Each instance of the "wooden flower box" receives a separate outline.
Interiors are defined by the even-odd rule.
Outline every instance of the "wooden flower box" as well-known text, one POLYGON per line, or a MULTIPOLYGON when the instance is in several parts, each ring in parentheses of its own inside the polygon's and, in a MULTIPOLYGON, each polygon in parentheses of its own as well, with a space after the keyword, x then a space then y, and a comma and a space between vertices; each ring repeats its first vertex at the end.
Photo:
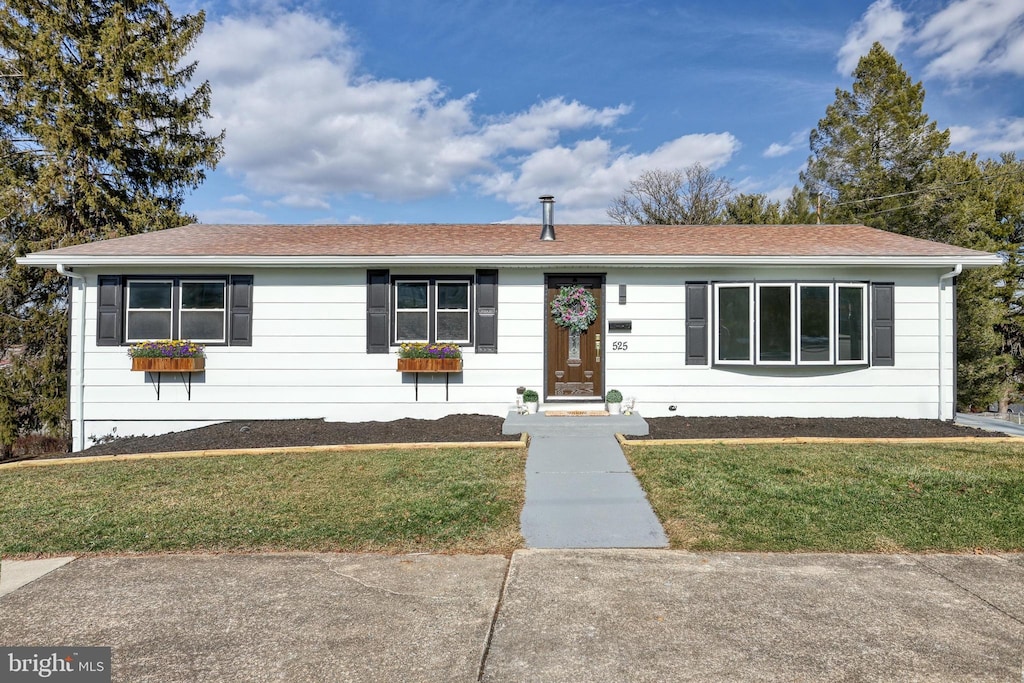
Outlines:
POLYGON ((160 372, 201 372, 205 370, 205 357, 164 358, 160 357, 133 357, 131 371, 160 372))
POLYGON ((438 359, 430 358, 398 358, 398 372, 425 373, 449 373, 453 372, 457 373, 462 371, 462 358, 456 358, 438 359))

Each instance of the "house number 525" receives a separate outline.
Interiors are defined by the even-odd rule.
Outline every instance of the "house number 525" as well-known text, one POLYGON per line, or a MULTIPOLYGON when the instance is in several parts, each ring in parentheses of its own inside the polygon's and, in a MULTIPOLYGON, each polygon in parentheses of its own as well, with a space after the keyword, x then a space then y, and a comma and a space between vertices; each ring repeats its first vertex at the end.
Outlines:
POLYGON ((628 341, 612 341, 612 351, 628 351, 628 341))

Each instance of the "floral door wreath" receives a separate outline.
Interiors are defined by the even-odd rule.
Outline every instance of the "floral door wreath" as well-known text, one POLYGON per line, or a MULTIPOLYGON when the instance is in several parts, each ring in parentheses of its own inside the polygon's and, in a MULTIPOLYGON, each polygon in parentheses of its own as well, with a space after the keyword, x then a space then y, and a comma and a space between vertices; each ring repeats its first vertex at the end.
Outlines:
POLYGON ((579 286, 562 286, 551 304, 551 314, 554 322, 558 325, 573 331, 582 333, 596 320, 598 313, 597 305, 593 296, 586 288, 579 286))

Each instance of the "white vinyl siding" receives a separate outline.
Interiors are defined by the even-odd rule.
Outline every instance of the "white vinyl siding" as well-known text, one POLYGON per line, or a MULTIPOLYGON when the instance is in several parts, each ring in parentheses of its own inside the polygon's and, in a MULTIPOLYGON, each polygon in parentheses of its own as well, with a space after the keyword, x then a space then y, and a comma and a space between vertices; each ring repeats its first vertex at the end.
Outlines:
MULTIPOLYGON (((636 399, 642 417, 692 416, 849 417, 891 416, 933 419, 941 414, 940 401, 952 406, 955 359, 951 283, 940 303, 938 284, 939 268, 761 268, 607 268, 606 291, 615 293, 619 284, 628 285, 627 304, 606 296, 606 319, 632 321, 631 333, 602 333, 604 384, 636 399), (685 364, 686 281, 727 283, 795 283, 797 365, 779 366, 753 364, 689 366, 685 364), (895 367, 810 363, 801 358, 800 316, 811 300, 800 293, 821 284, 830 288, 831 354, 837 349, 836 281, 864 290, 867 281, 894 282, 895 367), (940 332, 943 336, 941 369, 938 361, 940 332)), ((348 421, 436 418, 453 414, 505 415, 514 403, 516 386, 542 387, 546 318, 544 276, 558 268, 501 268, 498 295, 498 354, 477 354, 471 346, 463 349, 464 371, 450 376, 446 402, 445 375, 422 374, 415 377, 397 371, 397 354, 366 354, 366 270, 355 268, 246 268, 236 272, 254 275, 252 346, 208 346, 204 380, 192 382, 191 399, 177 374, 164 375, 158 402, 152 376, 132 371, 123 346, 96 346, 97 273, 87 272, 85 340, 80 340, 77 318, 71 326, 70 370, 73 381, 83 363, 76 350, 84 345, 84 407, 72 390, 72 420, 84 414, 87 441, 75 440, 77 450, 91 445, 88 436, 147 434, 167 432, 228 420, 307 418, 348 421)), ((449 267, 432 270, 420 267, 391 271, 393 280, 454 280, 464 273, 449 267)), ((716 359, 717 297, 712 285, 709 330, 712 360, 716 359)), ((199 280, 210 274, 209 268, 194 268, 174 275, 199 280)), ((161 280, 161 271, 138 269, 131 274, 161 280)))

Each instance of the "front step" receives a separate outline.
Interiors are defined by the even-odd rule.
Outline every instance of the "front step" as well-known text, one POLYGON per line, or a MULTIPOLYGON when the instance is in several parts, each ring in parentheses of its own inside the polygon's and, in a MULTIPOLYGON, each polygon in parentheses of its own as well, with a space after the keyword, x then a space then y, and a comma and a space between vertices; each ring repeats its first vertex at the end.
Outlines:
POLYGON ((581 401, 572 401, 568 402, 564 401, 557 402, 552 402, 544 403, 539 406, 539 412, 544 413, 552 412, 555 413, 563 413, 567 415, 583 415, 599 413, 607 414, 605 402, 581 401))

